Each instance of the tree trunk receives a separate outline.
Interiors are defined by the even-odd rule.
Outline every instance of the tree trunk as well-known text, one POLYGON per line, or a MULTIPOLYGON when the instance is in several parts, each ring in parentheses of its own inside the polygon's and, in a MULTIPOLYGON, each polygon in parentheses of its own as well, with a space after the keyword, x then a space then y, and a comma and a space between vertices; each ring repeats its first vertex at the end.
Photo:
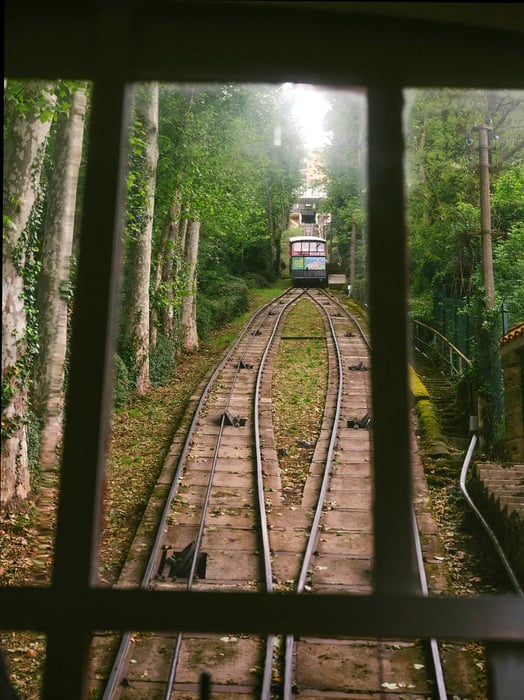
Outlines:
POLYGON ((166 291, 166 303, 163 308, 162 319, 162 325, 164 334, 169 337, 173 336, 174 328, 174 280, 175 258, 179 260, 181 255, 180 244, 180 226, 181 204, 181 195, 178 189, 174 192, 173 201, 170 213, 170 228, 167 248, 162 267, 162 283, 166 291))
POLYGON ((133 353, 134 367, 136 374, 136 390, 139 395, 144 395, 150 386, 149 369, 149 296, 152 236, 156 173, 158 157, 158 83, 148 83, 140 86, 137 94, 136 111, 136 119, 143 124, 145 145, 144 162, 144 185, 147 191, 146 201, 141 217, 141 225, 135 239, 128 242, 127 258, 126 263, 129 277, 126 298, 124 304, 124 340, 133 353))
MULTIPOLYGON (((157 340, 158 327, 161 327, 163 335, 170 337, 175 331, 174 326, 174 294, 175 276, 181 271, 184 252, 184 228, 180 237, 180 218, 182 207, 181 185, 183 178, 183 173, 178 173, 173 193, 167 221, 158 247, 155 282, 154 283, 155 301, 150 313, 150 345, 155 345, 157 340), (165 293, 166 299, 158 299, 159 293, 165 293), (176 257, 176 269, 174 265, 176 257)), ((180 121, 180 129, 183 133, 194 105, 195 88, 192 88, 189 97, 185 113, 180 121)))
POLYGON ((161 321, 160 326, 164 335, 170 337, 173 333, 174 272, 174 259, 180 255, 180 242, 179 237, 181 205, 181 196, 180 191, 177 187, 174 191, 167 221, 164 227, 158 249, 155 281, 154 285, 155 297, 162 293, 164 297, 160 304, 156 303, 151 310, 150 327, 150 341, 152 345, 156 343, 159 309, 161 310, 161 321))
POLYGON ((42 266, 39 289, 40 327, 40 348, 35 375, 34 403, 35 411, 42 422, 39 459, 41 467, 50 467, 57 463, 56 449, 62 434, 64 387, 64 371, 67 345, 68 303, 70 279, 70 264, 72 252, 78 177, 81 162, 86 106, 86 87, 80 87, 71 96, 70 114, 61 114, 56 137, 53 164, 53 173, 49 186, 46 223, 42 248, 42 266))
POLYGON ((184 350, 188 352, 194 351, 198 349, 198 336, 196 318, 196 309, 197 265, 200 227, 200 221, 196 220, 191 220, 187 228, 187 238, 185 252, 186 273, 187 275, 185 292, 182 304, 182 345, 184 350))
POLYGON ((177 258, 176 272, 177 276, 181 274, 183 270, 186 253, 186 245, 189 222, 188 218, 184 218, 181 224, 180 235, 179 254, 177 258))
POLYGON ((20 92, 24 103, 28 108, 26 112, 16 111, 8 122, 8 131, 5 138, 3 211, 4 215, 3 242, 2 354, 2 464, 0 484, 0 503, 7 505, 16 499, 26 499, 30 489, 26 424, 30 362, 27 339, 27 321, 25 309, 24 289, 23 272, 27 257, 24 235, 38 192, 44 149, 51 123, 50 118, 55 102, 51 83, 28 82, 20 92), (43 112, 43 105, 50 110, 49 115, 43 112))
POLYGON ((162 230, 162 235, 157 249, 155 270, 153 303, 150 309, 150 316, 149 321, 150 325, 149 338, 150 347, 156 345, 157 339, 159 320, 159 310, 161 303, 159 297, 161 291, 164 263, 169 250, 168 241, 170 240, 171 228, 173 219, 174 205, 173 201, 168 214, 168 219, 162 230))

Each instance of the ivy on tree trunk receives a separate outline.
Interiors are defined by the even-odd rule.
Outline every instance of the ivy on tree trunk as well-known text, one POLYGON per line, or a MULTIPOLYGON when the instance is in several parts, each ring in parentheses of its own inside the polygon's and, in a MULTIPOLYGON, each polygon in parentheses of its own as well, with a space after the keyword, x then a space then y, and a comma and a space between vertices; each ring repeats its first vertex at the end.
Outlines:
POLYGON ((196 299, 198 250, 199 244, 200 224, 200 220, 191 220, 188 225, 187 233, 186 252, 185 258, 187 273, 185 294, 183 299, 182 308, 182 344, 185 351, 191 352, 198 349, 198 336, 196 318, 196 299))
POLYGON ((34 342, 28 342, 26 304, 35 304, 33 299, 26 299, 26 288, 24 284, 25 265, 29 255, 25 235, 33 208, 37 199, 44 150, 56 100, 51 83, 29 82, 20 86, 16 98, 16 106, 10 106, 6 117, 7 129, 5 138, 3 211, 4 215, 3 242, 2 348, 2 465, 0 485, 0 502, 5 505, 16 499, 26 499, 30 489, 26 423, 27 417, 32 353, 38 352, 34 342))
POLYGON ((39 324, 40 352, 36 363, 33 396, 35 411, 42 422, 39 457, 40 466, 45 468, 57 463, 56 449, 62 433, 64 393, 64 378, 68 333, 68 309, 72 294, 70 279, 78 179, 82 154, 86 106, 86 87, 81 85, 71 96, 69 113, 59 114, 53 157, 53 170, 48 189, 47 211, 42 248, 42 265, 39 283, 39 324))
POLYGON ((129 368, 135 379, 135 388, 138 395, 144 395, 150 386, 149 367, 149 294, 153 219, 158 148, 157 140, 158 130, 158 83, 148 83, 140 86, 137 91, 135 113, 135 132, 133 138, 132 151, 139 163, 133 163, 130 178, 128 205, 128 219, 126 249, 126 273, 125 296, 123 307, 122 339, 128 355, 129 368), (140 171, 132 169, 135 165, 140 165, 140 171))

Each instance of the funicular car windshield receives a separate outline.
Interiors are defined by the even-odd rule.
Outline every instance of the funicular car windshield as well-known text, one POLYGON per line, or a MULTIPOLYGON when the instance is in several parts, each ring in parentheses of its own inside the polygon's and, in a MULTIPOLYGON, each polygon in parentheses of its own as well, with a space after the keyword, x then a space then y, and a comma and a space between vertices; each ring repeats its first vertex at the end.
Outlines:
POLYGON ((314 240, 300 240, 292 243, 291 248, 291 255, 325 255, 326 250, 324 241, 314 240))

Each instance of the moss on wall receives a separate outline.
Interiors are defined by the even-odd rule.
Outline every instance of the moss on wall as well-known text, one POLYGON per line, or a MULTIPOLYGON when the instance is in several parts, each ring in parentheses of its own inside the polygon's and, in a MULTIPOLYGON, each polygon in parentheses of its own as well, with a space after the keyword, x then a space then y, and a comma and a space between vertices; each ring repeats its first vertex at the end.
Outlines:
POLYGON ((412 366, 409 366, 409 376, 410 390, 413 398, 415 411, 418 419, 418 423, 424 443, 424 448, 431 457, 438 457, 448 455, 449 451, 443 436, 439 420, 431 401, 429 392, 420 378, 412 366))

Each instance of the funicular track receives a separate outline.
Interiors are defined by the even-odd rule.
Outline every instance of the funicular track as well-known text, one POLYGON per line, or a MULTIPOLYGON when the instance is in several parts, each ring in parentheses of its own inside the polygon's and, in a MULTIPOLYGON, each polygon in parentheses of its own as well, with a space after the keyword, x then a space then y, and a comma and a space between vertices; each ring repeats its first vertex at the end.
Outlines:
MULTIPOLYGON (((166 504, 141 584, 142 588, 202 590, 289 590, 305 596, 333 592, 355 595, 372 592, 373 553, 372 516, 372 417, 370 411, 369 343, 362 328, 343 305, 321 290, 289 290, 259 311, 247 325, 202 392, 186 441, 181 445, 166 504), (278 459, 271 418, 272 367, 287 312, 300 299, 307 299, 323 313, 328 353, 328 387, 319 439, 308 453, 309 469, 300 506, 289 507, 282 499, 278 459)), ((125 634, 106 685, 104 699, 198 697, 201 673, 210 674, 213 697, 282 697, 287 700, 297 691, 304 697, 395 698, 446 698, 436 642, 431 642, 431 656, 423 644, 411 641, 240 637, 225 632, 222 637, 200 634, 125 634)), ((165 611, 175 619, 177 611, 165 611)))

